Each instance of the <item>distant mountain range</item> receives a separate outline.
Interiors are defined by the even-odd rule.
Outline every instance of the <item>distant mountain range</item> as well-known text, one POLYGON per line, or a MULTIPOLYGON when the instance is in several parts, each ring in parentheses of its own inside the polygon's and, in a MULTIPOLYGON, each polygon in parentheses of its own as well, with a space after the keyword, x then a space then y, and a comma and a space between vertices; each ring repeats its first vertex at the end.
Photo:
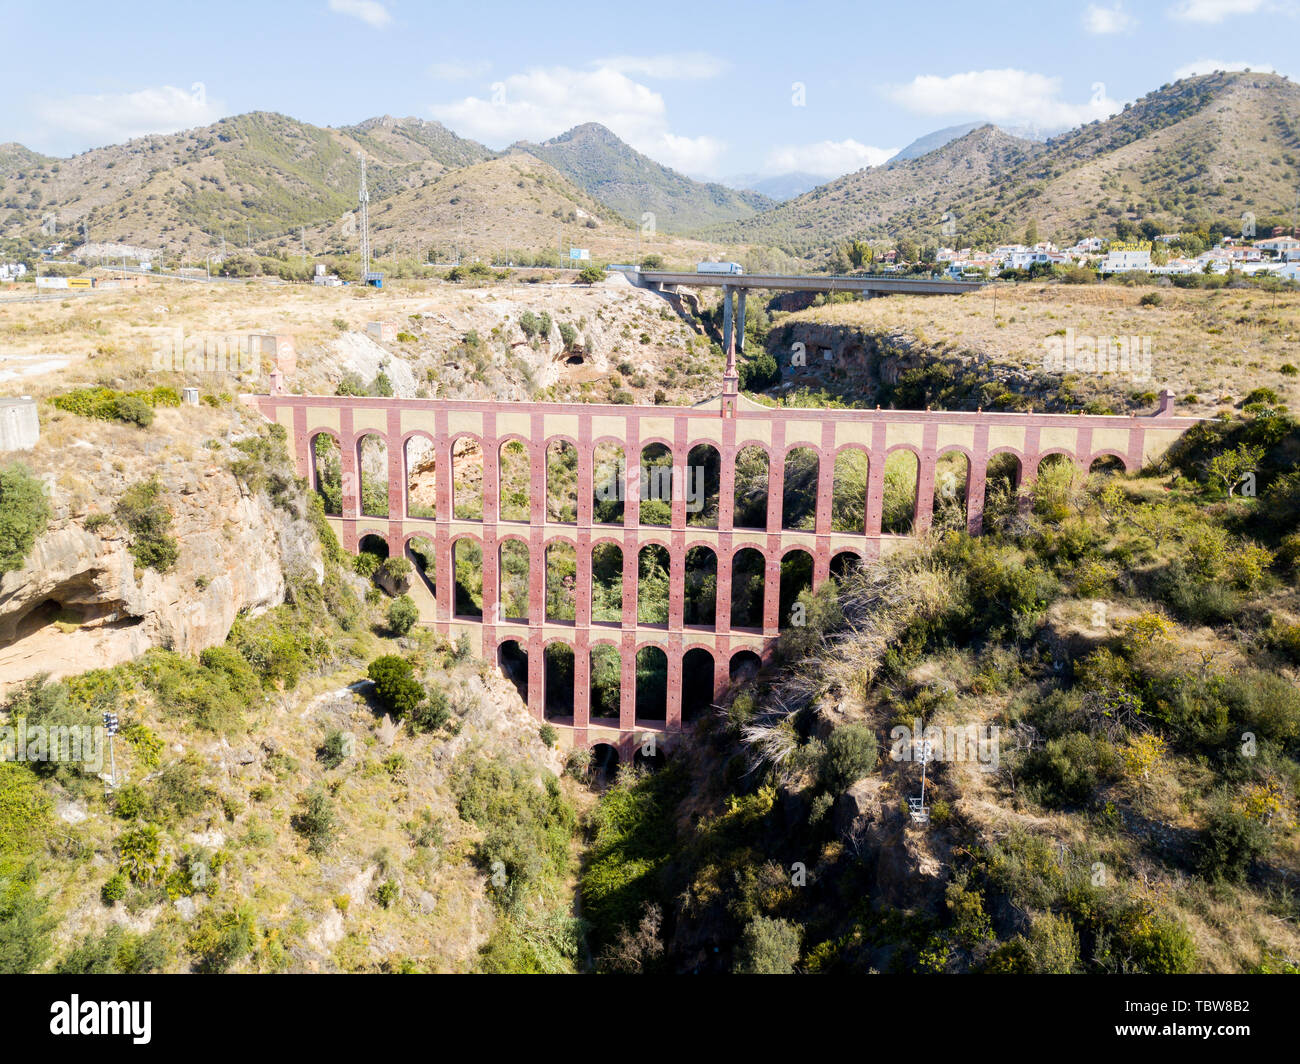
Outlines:
POLYGON ((351 237, 347 221, 357 202, 358 151, 366 153, 374 226, 400 248, 405 238, 510 250, 559 246, 564 225, 631 235, 649 211, 659 232, 697 236, 714 244, 771 246, 816 261, 849 238, 956 243, 1019 238, 1032 226, 1044 237, 1115 233, 1125 220, 1149 222, 1171 231, 1252 213, 1259 219, 1290 215, 1300 181, 1300 89, 1279 75, 1245 72, 1204 75, 1161 87, 1109 119, 1042 140, 1041 131, 968 124, 940 129, 911 143, 887 163, 823 182, 811 174, 740 175, 727 184, 693 180, 637 152, 602 125, 587 123, 539 144, 520 142, 499 153, 428 120, 384 117, 340 128, 319 127, 266 111, 230 117, 203 128, 100 148, 66 159, 50 158, 18 144, 0 145, 0 237, 32 242, 118 242, 202 255, 224 237, 229 245, 283 249, 302 229, 343 248, 351 237))

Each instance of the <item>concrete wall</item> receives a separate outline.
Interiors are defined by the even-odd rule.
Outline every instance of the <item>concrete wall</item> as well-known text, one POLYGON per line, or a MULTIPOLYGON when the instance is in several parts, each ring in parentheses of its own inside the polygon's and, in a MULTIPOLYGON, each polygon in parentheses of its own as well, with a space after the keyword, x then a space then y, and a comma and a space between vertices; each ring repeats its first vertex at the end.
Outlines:
POLYGON ((28 450, 35 446, 39 438, 39 423, 35 401, 29 397, 0 399, 0 452, 28 450))

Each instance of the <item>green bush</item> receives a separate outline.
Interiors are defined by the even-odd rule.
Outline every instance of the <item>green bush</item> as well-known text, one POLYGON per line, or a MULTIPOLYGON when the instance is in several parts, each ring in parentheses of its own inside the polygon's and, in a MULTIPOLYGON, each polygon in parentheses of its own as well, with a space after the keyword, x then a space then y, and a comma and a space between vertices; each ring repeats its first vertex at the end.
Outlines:
POLYGON ((46 529, 51 511, 42 482, 33 476, 25 466, 15 463, 0 470, 0 573, 16 570, 22 566, 36 539, 46 529))
POLYGON ((428 732, 436 731, 446 726, 451 721, 451 713, 446 695, 439 688, 431 687, 428 691, 426 699, 413 708, 409 717, 412 728, 417 731, 428 732))
POLYGON ((1082 732, 1074 732, 1062 738, 1050 740, 1044 749, 1033 751, 1024 761, 1024 777, 1041 803, 1055 807, 1086 804, 1102 781, 1114 777, 1119 772, 1119 758, 1112 744, 1105 740, 1082 732))
POLYGON ((425 696, 424 688, 413 678, 413 668, 409 661, 395 655, 383 655, 370 663, 367 675, 375 684, 376 696, 384 708, 398 717, 405 717, 413 712, 425 696))
POLYGON ((874 770, 878 756, 877 738, 869 726, 859 723, 849 723, 836 728, 826 740, 825 751, 820 764, 821 780, 831 793, 840 793, 874 770))
POLYGON ((799 959, 802 942, 802 928, 788 920, 757 916, 745 928, 740 941, 734 968, 738 974, 792 974, 799 959))
POLYGON ((318 752, 319 758, 326 768, 336 768, 346 760, 351 746, 351 737, 340 730, 334 728, 326 736, 318 752))
POLYGON ((178 407, 181 401, 180 396, 173 388, 162 386, 147 390, 122 392, 102 387, 85 388, 54 396, 51 401, 56 408, 82 416, 105 420, 123 421, 145 427, 152 423, 155 408, 159 406, 178 407))
POLYGON ((1240 883, 1245 879, 1255 861, 1268 850, 1270 840, 1267 826, 1238 808, 1228 797, 1222 796, 1212 803, 1196 841, 1196 858, 1198 870, 1209 879, 1240 883))
POLYGON ((327 851, 333 843, 337 827, 337 820, 332 800, 323 788, 315 787, 306 794, 302 811, 293 818, 293 826, 307 841, 309 853, 318 855, 327 851))
POLYGON ((395 634, 399 636, 407 634, 419 619, 419 611, 414 601, 407 595, 403 594, 392 600, 389 607, 388 616, 389 629, 395 634))
POLYGON ((131 534, 130 550, 139 565, 165 573, 174 565, 179 555, 179 544, 168 532, 172 522, 172 515, 160 498, 164 488, 156 476, 149 480, 138 483, 127 489, 117 503, 114 512, 118 520, 131 534))

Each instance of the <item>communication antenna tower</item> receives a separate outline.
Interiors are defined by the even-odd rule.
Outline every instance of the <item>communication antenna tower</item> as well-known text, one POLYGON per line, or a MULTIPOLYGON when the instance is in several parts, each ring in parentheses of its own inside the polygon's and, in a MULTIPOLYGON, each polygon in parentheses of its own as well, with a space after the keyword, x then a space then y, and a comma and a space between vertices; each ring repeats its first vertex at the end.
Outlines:
POLYGON ((364 153, 360 153, 360 185, 359 196, 360 218, 360 241, 361 275, 364 283, 371 271, 371 255, 368 219, 368 210, 369 196, 366 175, 366 162, 364 153))

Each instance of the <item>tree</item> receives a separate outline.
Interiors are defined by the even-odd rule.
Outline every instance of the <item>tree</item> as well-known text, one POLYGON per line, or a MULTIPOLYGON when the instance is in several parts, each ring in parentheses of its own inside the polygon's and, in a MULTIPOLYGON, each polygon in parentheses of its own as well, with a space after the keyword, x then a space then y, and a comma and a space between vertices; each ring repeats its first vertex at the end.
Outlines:
POLYGON ((394 599, 391 603, 389 609, 388 620, 390 629, 399 636, 407 634, 418 620, 419 614, 418 608, 412 599, 407 595, 403 594, 394 599))
POLYGON ((376 695, 385 708, 399 717, 403 717, 413 712, 425 696, 424 688, 413 678, 413 669, 410 662, 396 655, 384 655, 372 661, 368 669, 368 676, 375 684, 376 695))
POLYGON ((1208 467, 1209 474, 1222 482, 1229 496, 1233 495, 1244 474, 1257 469, 1264 455, 1264 447, 1239 443, 1234 449, 1218 453, 1210 461, 1208 467))
POLYGON ((579 273, 577 280, 581 283, 586 285, 590 285, 603 282, 605 278, 605 272, 603 268, 593 264, 586 267, 579 273))
POLYGON ((826 751, 821 764, 822 781, 832 793, 841 792, 871 772, 876 764, 878 753, 876 737, 870 726, 859 723, 849 723, 841 726, 831 733, 826 742, 826 751))
POLYGON ((802 929, 791 921, 758 916, 747 925, 742 935, 735 964, 736 972, 742 974, 791 974, 799 958, 802 941, 802 929))
POLYGON ((44 531, 50 517, 50 507, 42 484, 23 465, 15 463, 0 471, 0 573, 20 568, 38 536, 44 531))

